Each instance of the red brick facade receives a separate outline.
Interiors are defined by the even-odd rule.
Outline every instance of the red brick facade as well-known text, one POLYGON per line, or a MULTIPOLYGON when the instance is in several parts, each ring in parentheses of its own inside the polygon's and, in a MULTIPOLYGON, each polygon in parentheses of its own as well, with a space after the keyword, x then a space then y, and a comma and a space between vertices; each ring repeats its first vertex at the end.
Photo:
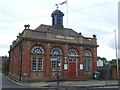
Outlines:
MULTIPOLYGON (((78 58, 77 56, 77 60, 78 60, 76 64, 77 74, 75 78, 73 79, 78 79, 80 80, 89 78, 87 77, 88 73, 86 75, 86 71, 80 69, 80 64, 83 64, 83 59, 86 58, 90 58, 92 61, 92 70, 87 72, 89 72, 89 73, 97 70, 96 64, 97 56, 96 48, 90 47, 86 46, 88 47, 82 46, 84 47, 77 45, 68 45, 68 47, 66 47, 66 44, 55 43, 51 43, 35 41, 28 40, 24 40, 21 42, 14 48, 10 51, 10 64, 9 73, 17 78, 17 79, 20 78, 20 65, 21 59, 20 61, 21 55, 20 57, 21 52, 20 49, 22 44, 22 65, 21 70, 22 70, 21 74, 21 78, 25 78, 26 77, 22 74, 25 73, 29 76, 27 76, 28 79, 32 79, 33 76, 31 76, 31 55, 32 57, 31 52, 32 48, 37 45, 37 46, 41 46, 45 51, 45 55, 41 56, 44 57, 43 67, 43 71, 41 71, 43 74, 43 76, 45 80, 49 80, 53 79, 51 68, 51 64, 50 59, 51 58, 50 53, 52 49, 56 47, 61 49, 62 53, 61 60, 62 60, 61 67, 61 71, 59 72, 60 74, 60 78, 64 80, 72 79, 73 78, 69 77, 69 67, 68 58, 67 60, 66 58, 67 62, 65 62, 65 57, 69 57, 68 56, 66 51, 69 51, 71 49, 75 49, 77 52, 79 56, 78 58), (84 57, 83 55, 83 51, 85 50, 89 50, 92 54, 92 56, 90 57, 84 57), (64 64, 67 64, 68 65, 68 69, 66 70, 64 70, 64 64)), ((37 76, 37 72, 35 72, 36 74, 37 76)), ((56 78, 54 75, 54 79, 56 78)), ((73 58, 75 57, 70 57, 73 58)))

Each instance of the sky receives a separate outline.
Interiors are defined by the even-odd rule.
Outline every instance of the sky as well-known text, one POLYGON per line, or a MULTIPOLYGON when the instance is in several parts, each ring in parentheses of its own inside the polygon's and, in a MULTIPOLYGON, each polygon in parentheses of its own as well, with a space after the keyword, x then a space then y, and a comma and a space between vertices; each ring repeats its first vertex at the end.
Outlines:
MULTIPOLYGON (((115 59, 116 58, 115 39, 115 34, 114 30, 116 30, 116 37, 118 37, 118 4, 119 0, 68 0, 68 3, 59 6, 59 10, 60 10, 65 14, 63 23, 65 28, 71 28, 77 32, 81 32, 83 36, 88 37, 94 37, 91 35, 95 34, 97 37, 97 43, 99 46, 97 50, 97 54, 98 56, 107 58, 107 60, 115 59), (68 6, 68 13, 67 12, 67 4, 68 6), (67 18, 67 14, 68 15, 68 19, 67 18), (68 21, 68 25, 67 23, 67 19, 68 21)), ((14 40, 16 39, 16 36, 24 30, 24 25, 26 24, 30 24, 30 29, 34 29, 33 30, 42 24, 48 25, 52 25, 52 20, 51 15, 54 10, 56 10, 56 8, 55 4, 61 3, 65 0, 0 0, 0 56, 5 56, 5 55, 9 56, 8 52, 9 50, 9 48, 13 41, 14 40)))

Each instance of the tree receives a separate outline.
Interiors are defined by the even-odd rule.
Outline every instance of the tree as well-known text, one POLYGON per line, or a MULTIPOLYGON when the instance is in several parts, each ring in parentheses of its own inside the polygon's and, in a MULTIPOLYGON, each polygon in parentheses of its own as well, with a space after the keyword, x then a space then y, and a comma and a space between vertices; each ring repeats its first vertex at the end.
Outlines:
POLYGON ((104 57, 99 57, 98 55, 97 60, 101 59, 103 62, 105 60, 106 61, 108 60, 104 57))
MULTIPOLYGON (((112 59, 111 61, 108 62, 111 64, 111 67, 117 67, 117 63, 116 59, 112 59)), ((118 59, 118 60, 119 65, 118 63, 119 67, 120 69, 120 59, 118 59)))
POLYGON ((9 66, 9 60, 8 60, 2 63, 2 73, 6 75, 8 74, 9 66))
POLYGON ((99 59, 103 61, 103 64, 106 64, 108 62, 106 58, 104 57, 97 57, 97 60, 99 60, 99 59))

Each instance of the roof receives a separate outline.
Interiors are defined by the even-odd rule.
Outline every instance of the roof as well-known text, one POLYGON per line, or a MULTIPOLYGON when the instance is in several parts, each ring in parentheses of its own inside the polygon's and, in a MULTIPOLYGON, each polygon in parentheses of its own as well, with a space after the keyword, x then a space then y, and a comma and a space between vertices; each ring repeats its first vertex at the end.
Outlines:
POLYGON ((58 27, 46 25, 41 24, 41 25, 34 30, 38 31, 49 32, 50 33, 61 34, 75 36, 82 36, 80 34, 71 29, 67 28, 58 27))

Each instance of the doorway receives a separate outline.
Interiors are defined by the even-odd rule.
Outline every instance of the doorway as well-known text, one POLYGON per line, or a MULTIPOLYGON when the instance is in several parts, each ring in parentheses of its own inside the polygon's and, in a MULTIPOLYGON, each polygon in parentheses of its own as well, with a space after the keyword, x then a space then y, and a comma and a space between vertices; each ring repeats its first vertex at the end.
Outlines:
POLYGON ((70 59, 69 62, 69 77, 76 77, 76 61, 78 60, 74 59, 70 59))

